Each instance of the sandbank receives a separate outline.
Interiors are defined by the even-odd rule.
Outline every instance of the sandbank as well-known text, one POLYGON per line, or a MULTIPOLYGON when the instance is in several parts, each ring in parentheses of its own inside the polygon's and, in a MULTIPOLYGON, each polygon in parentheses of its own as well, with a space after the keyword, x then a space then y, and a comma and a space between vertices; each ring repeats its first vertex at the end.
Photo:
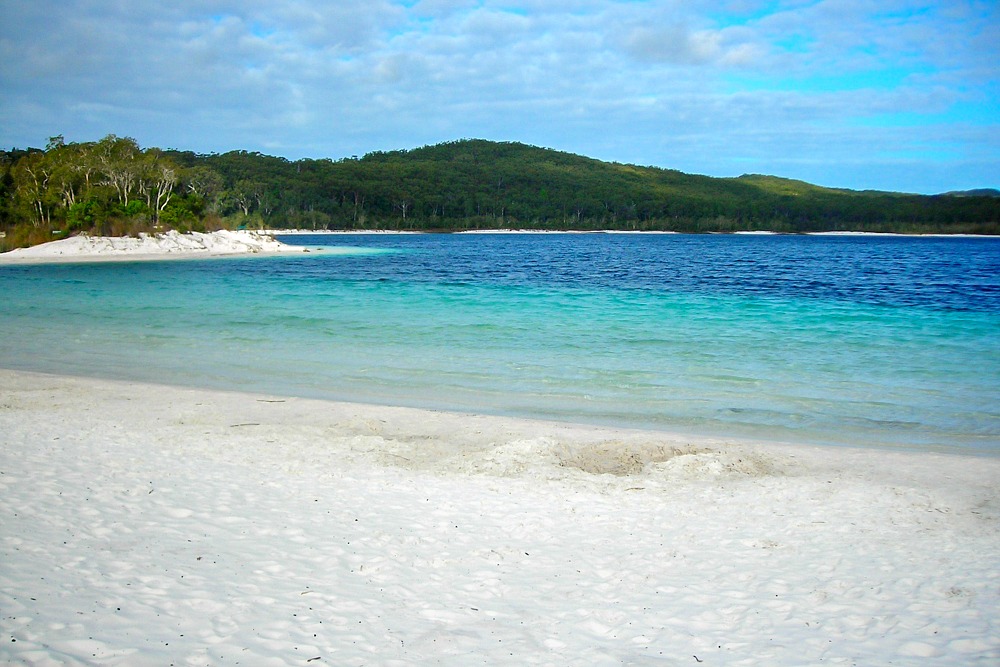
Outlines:
POLYGON ((995 458, 700 439, 648 432, 79 378, 0 370, 0 662, 20 664, 467 665, 996 665, 1000 659, 1000 462, 995 458))
POLYGON ((154 235, 141 234, 137 237, 98 237, 79 235, 0 254, 0 264, 16 264, 70 262, 123 261, 140 261, 250 255, 273 255, 309 252, 308 248, 282 243, 266 233, 245 230, 233 231, 224 230, 208 233, 193 232, 182 234, 174 230, 154 235))

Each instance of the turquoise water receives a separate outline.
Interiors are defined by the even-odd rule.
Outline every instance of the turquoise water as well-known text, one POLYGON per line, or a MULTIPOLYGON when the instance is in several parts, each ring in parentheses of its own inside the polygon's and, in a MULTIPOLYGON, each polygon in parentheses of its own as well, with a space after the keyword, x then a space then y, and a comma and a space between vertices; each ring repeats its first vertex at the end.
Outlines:
POLYGON ((0 266, 0 367, 382 403, 663 429, 703 434, 1000 454, 1000 240, 986 239, 595 235, 416 235, 288 237, 289 243, 348 245, 356 254, 131 263, 0 266))

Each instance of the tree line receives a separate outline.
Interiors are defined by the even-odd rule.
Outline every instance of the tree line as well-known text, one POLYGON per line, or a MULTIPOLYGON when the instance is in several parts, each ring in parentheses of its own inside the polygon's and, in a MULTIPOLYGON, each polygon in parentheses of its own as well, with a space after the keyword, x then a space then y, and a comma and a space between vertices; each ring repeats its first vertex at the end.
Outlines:
POLYGON ((109 135, 97 142, 67 143, 62 136, 52 137, 45 149, 0 151, 0 224, 6 249, 75 233, 118 235, 169 229, 192 230, 245 227, 324 229, 396 229, 438 231, 507 228, 567 230, 627 229, 693 232, 774 231, 787 233, 836 230, 917 233, 1000 233, 1000 200, 994 191, 928 196, 824 188, 799 181, 759 175, 724 178, 691 175, 674 170, 604 162, 572 154, 510 142, 463 140, 403 151, 373 152, 359 158, 290 160, 246 151, 211 154, 140 147, 134 139, 109 135))

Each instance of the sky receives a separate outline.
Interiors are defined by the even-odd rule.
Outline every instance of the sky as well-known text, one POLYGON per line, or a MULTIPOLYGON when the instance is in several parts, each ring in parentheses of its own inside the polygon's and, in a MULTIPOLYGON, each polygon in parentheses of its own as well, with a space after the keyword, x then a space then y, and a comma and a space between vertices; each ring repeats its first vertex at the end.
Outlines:
POLYGON ((96 141, 109 134, 135 138, 142 147, 173 148, 205 153, 247 150, 289 158, 344 158, 379 150, 406 149, 465 138, 521 142, 615 162, 662 167, 719 177, 761 172, 833 187, 928 193, 1000 186, 1000 1, 923 2, 904 0, 284 0, 274 3, 261 0, 0 0, 0 148, 44 147, 49 137, 62 134, 68 142, 96 141))

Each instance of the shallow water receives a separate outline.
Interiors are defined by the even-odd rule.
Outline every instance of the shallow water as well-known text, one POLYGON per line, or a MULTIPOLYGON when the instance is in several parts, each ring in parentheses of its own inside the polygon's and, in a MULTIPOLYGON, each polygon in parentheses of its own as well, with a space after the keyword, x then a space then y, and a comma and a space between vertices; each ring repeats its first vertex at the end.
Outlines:
POLYGON ((1000 454, 1000 240, 967 238, 511 234, 503 235, 346 235, 285 237, 289 243, 354 247, 359 253, 173 262, 0 266, 0 366, 25 369, 372 402, 658 428, 704 434, 1000 454))

